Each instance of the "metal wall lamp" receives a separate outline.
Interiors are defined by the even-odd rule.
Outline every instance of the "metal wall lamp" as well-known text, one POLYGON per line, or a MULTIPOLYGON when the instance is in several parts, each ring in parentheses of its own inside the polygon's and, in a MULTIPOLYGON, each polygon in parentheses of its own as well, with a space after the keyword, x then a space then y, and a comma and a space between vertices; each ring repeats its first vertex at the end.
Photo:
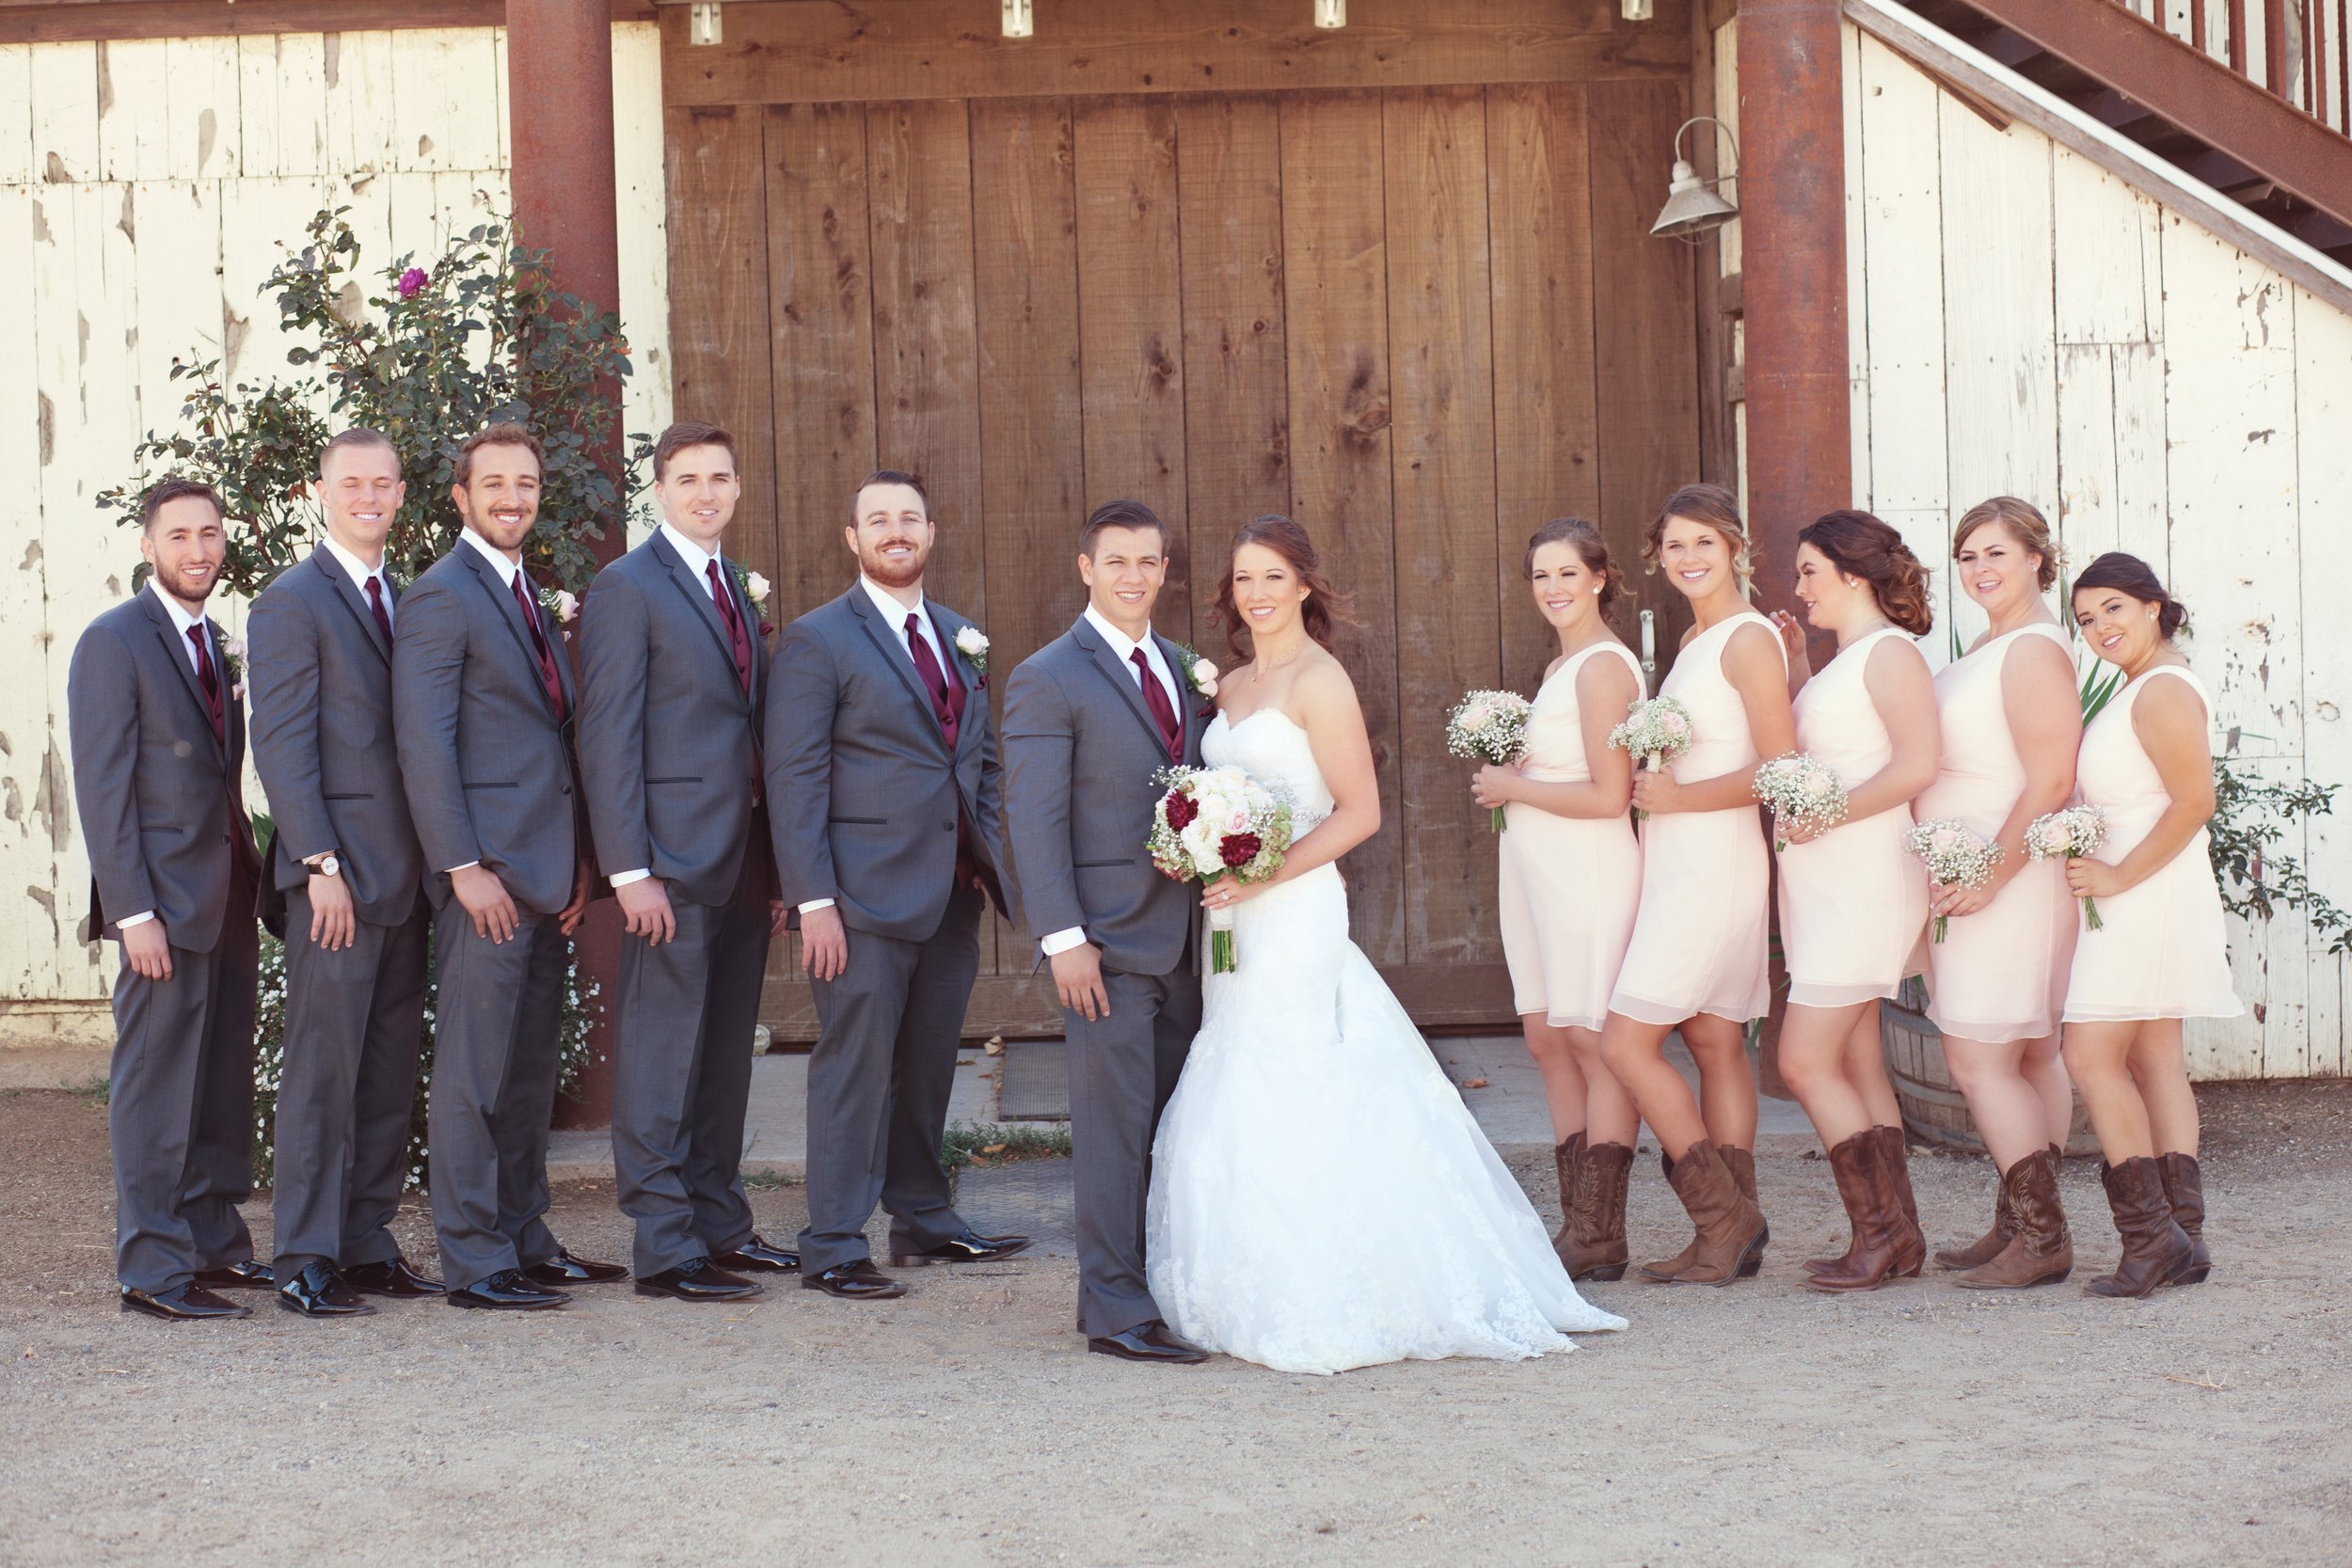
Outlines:
POLYGON ((1677 131, 1674 145, 1675 155, 1668 198, 1650 231, 1652 237, 1671 237, 1695 244, 1701 236, 1717 229, 1740 214, 1736 200, 1720 193, 1720 184, 1737 179, 1739 151, 1735 138, 1724 122, 1712 116, 1697 116, 1686 120, 1677 131), (1712 124, 1730 145, 1734 162, 1733 172, 1709 180, 1702 180, 1682 154, 1682 136, 1692 126, 1701 123, 1712 124))

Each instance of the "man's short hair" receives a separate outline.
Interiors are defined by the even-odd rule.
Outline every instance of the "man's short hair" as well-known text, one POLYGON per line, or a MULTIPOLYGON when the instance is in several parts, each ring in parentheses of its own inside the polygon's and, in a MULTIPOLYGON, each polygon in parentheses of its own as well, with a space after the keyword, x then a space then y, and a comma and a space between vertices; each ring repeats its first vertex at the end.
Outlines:
POLYGON ((678 452, 698 445, 716 445, 725 450, 732 464, 740 465, 735 438, 724 428, 704 421, 682 420, 674 422, 660 433, 656 441, 653 453, 653 477, 658 484, 664 478, 669 465, 678 452))
POLYGON ((324 480, 328 455, 338 451, 354 451, 363 450, 379 450, 392 453, 398 467, 398 450, 390 438, 380 431, 368 427, 352 427, 336 435, 326 443, 319 453, 318 475, 324 480))
POLYGON ((915 475, 903 471, 884 468, 872 471, 856 488, 851 497, 852 525, 859 517, 857 499, 865 489, 880 485, 904 485, 914 490, 922 503, 927 516, 929 512, 929 499, 922 481, 915 475))
POLYGON ((225 508, 217 492, 208 483, 173 475, 163 480, 149 489, 142 498, 140 505, 140 524, 143 533, 151 532, 153 522, 161 508, 171 501, 190 497, 200 497, 212 505, 217 516, 225 519, 225 508))
POLYGON ((453 475, 453 482, 461 487, 469 484, 473 455, 480 449, 495 446, 520 446, 532 453, 543 478, 545 469, 544 451, 539 442, 527 427, 517 422, 502 421, 493 423, 467 437, 457 450, 453 475))
POLYGON ((1117 499, 1099 506, 1087 518, 1080 534, 1080 553, 1091 562, 1094 557, 1100 533, 1110 528, 1154 531, 1159 534, 1161 554, 1168 555, 1171 541, 1169 528, 1145 503, 1132 499, 1117 499))

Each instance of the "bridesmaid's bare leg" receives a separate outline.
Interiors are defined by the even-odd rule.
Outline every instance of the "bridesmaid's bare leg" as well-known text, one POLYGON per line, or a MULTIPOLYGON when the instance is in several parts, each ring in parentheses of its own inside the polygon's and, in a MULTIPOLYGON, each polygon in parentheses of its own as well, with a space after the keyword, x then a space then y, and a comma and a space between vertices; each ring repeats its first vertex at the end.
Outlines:
POLYGON ((1881 1030, 1881 1004, 1875 1000, 1864 1005, 1847 1037, 1845 1057, 1846 1076, 1864 1102, 1873 1125, 1899 1128, 1902 1124, 1899 1103, 1887 1071, 1881 1030))
POLYGON ((2198 1154, 2201 1117, 2185 1069, 2182 1026, 2179 1020, 2154 1020, 2140 1023, 2126 1060, 2148 1115, 2154 1151, 2198 1154))
POLYGON ((1757 1087, 1743 1024, 1710 1015, 1702 1015, 1684 1022, 1680 1032, 1698 1068, 1701 1080, 1700 1099, 1707 1133, 1719 1148, 1753 1149, 1759 1113, 1757 1087))
POLYGON ((1554 1143, 1562 1143, 1587 1127, 1587 1089, 1585 1078, 1566 1029, 1549 1025, 1542 1013, 1522 1014, 1523 1034, 1528 1053, 1543 1080, 1554 1143))
POLYGON ((1610 1073, 1629 1094, 1670 1157, 1678 1159, 1692 1145, 1706 1139, 1709 1133, 1695 1099, 1678 1072, 1662 1059, 1662 1044, 1673 1026, 1651 1024, 1613 1011, 1606 1020, 1602 1036, 1602 1053, 1610 1073))
POLYGON ((2046 1103, 2022 1069, 2021 1057, 2037 1042, 1987 1043, 1947 1034, 1943 1037, 1944 1058, 1956 1085, 1961 1088, 1972 1118, 1999 1173, 2007 1173, 2014 1164, 2048 1146, 2046 1103))
POLYGON ((2130 1063, 2134 1042, 2145 1024, 2137 1022, 2069 1022, 2064 1031, 2062 1050, 2068 1069, 2081 1093, 2106 1160, 2116 1166, 2132 1158, 2153 1157, 2156 1152, 2148 1107, 2134 1078, 2130 1063))
POLYGON ((1641 1116, 1631 1097, 1609 1070, 1602 1051, 1602 1033, 1579 1027, 1564 1030, 1576 1054, 1584 1083, 1585 1128, 1589 1146, 1618 1144, 1629 1148, 1635 1146, 1641 1116))
POLYGON ((2064 1148, 2073 1132, 2074 1090, 2064 1063, 2057 1032, 2047 1036, 2024 1042, 2021 1066, 2023 1079, 2041 1100, 2044 1107, 2044 1143, 2064 1148))
POLYGON ((1871 1110, 1850 1073, 1847 1060, 1857 1014, 1875 1015, 1871 1003, 1829 1008, 1792 1003, 1788 1008, 1779 1035, 1779 1063, 1781 1073, 1811 1120, 1825 1150, 1873 1126, 1871 1110))

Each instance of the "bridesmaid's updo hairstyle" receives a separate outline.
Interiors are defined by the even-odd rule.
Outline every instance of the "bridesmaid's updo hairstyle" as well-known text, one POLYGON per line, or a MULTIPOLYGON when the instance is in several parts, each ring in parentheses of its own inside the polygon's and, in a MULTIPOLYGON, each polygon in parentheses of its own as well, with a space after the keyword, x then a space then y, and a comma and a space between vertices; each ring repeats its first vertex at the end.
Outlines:
POLYGON ((1598 607, 1605 614, 1620 598, 1622 574, 1612 564, 1606 542, 1597 525, 1581 517, 1563 517, 1547 522, 1529 538, 1523 561, 1522 577, 1532 579, 1534 558, 1540 547, 1562 543, 1571 546, 1585 568, 1603 583, 1598 595, 1598 607))
POLYGON ((1867 581, 1883 615, 1915 638, 1932 629, 1933 618, 1927 593, 1928 572, 1894 528, 1864 511, 1839 510, 1823 515, 1799 532, 1797 543, 1819 550, 1839 572, 1867 581))
POLYGON ((2037 583, 2045 593, 2057 583, 2059 558, 2047 520, 2038 509, 2023 499, 2005 496, 1989 499, 1969 509, 1962 517, 1954 532, 1952 550, 1955 562, 1973 531, 1986 524, 1996 523, 2005 528, 2024 547, 2038 554, 2037 583))
POLYGON ((1281 557, 1309 594, 1300 608, 1305 631, 1319 644, 1331 649, 1337 624, 1356 625, 1350 599, 1335 590, 1320 567, 1319 558, 1304 529, 1286 515, 1267 514, 1255 518, 1236 532, 1229 555, 1229 566, 1218 581, 1214 606, 1216 622, 1225 628, 1229 646, 1237 657, 1248 657, 1242 641, 1247 629, 1232 591, 1231 562, 1240 549, 1252 544, 1270 550, 1281 557))
POLYGON ((1677 516, 1708 527, 1723 535, 1733 555, 1733 568, 1744 594, 1755 575, 1750 538, 1739 510, 1738 499, 1731 491, 1714 484, 1696 483, 1683 486, 1668 497, 1645 535, 1643 553, 1646 572, 1655 573, 1659 566, 1665 526, 1677 516))
POLYGON ((2100 589, 2112 590, 2157 609, 2160 632, 2169 641, 2179 635, 2186 626, 2187 613, 2185 606, 2171 595, 2150 565, 2141 559, 2126 552, 2111 551, 2098 556, 2072 584, 2073 594, 2100 589))

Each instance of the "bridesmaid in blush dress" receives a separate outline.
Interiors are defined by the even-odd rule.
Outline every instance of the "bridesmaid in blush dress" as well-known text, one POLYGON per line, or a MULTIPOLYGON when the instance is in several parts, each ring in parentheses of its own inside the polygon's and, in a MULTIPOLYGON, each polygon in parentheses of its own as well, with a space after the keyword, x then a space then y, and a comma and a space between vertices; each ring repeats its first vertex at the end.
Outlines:
POLYGON ((2065 1056, 2090 1115, 2104 1155, 2102 1177, 2123 1251, 2115 1272, 2087 1287, 2093 1295, 2139 1297, 2168 1284, 2201 1282, 2212 1267, 2201 1235, 2204 1206, 2198 1163, 2199 1114, 2184 1061, 2182 1020, 2238 1016, 2243 1009, 2230 984, 2222 904, 2209 858, 2207 825, 2215 807, 2207 693, 2174 642, 2186 615, 2145 562, 2125 553, 2100 556, 2074 583, 2071 606, 2093 650, 2127 679, 2084 733, 2076 777, 2082 800, 2104 814, 2106 833, 2095 857, 2067 860, 2066 879, 2075 897, 2096 900, 2104 924, 2080 935, 2065 1003, 2065 1056))
POLYGON ((1781 1071, 1816 1127, 1850 1219, 1851 1246, 1842 1257, 1809 1263, 1811 1288, 1824 1291, 1862 1291, 1919 1273, 1927 1256, 1908 1178, 1906 1143, 1880 1038, 1880 1001, 1894 995, 1911 966, 1928 913, 1925 870, 1907 848, 1912 798, 1935 778, 1937 726, 1931 671, 1913 640, 1932 628, 1925 570, 1895 529, 1864 512, 1841 511, 1823 515, 1798 534, 1795 595, 1812 626, 1835 633, 1839 651, 1820 673, 1810 672, 1803 632, 1787 613, 1773 617, 1788 645, 1798 745, 1835 773, 1847 792, 1847 816, 1818 835, 1786 820, 1778 824, 1780 927, 1791 991, 1779 1039, 1781 1071))
POLYGON ((1944 941, 1928 945, 1930 1015, 1942 1031, 1944 1057, 1999 1174, 1994 1227, 1975 1243, 1934 1255, 1964 1289, 2012 1289, 2065 1279, 2073 1265, 2073 1245, 2058 1194, 2059 1161, 2074 1112, 2073 1091, 2059 1053, 2058 1021, 2076 924, 2058 863, 2029 861, 2023 837, 2030 821, 2063 805, 2072 791, 2080 721, 2074 659, 2064 632, 2042 597, 2058 576, 2047 521, 2027 502, 2004 496, 1980 502, 1962 517, 1952 548, 1960 585, 1989 616, 1989 630, 1934 679, 1942 733, 1941 771, 1914 807, 1919 820, 1955 819, 2000 847, 2001 857, 1985 887, 1931 886, 1931 913, 1948 919, 1944 941))
POLYGON ((1693 1242, 1677 1257, 1643 1267, 1645 1278, 1718 1286, 1756 1272, 1769 1233, 1756 1200, 1753 1148, 1759 1107, 1745 1039, 1747 1022, 1768 1010, 1769 860, 1751 784, 1760 755, 1787 752, 1794 741, 1784 650, 1772 624, 1749 606, 1749 541, 1733 496, 1718 486, 1689 485, 1670 497, 1646 533, 1645 554, 1690 601, 1695 621, 1661 691, 1684 703, 1692 717, 1694 743, 1668 769, 1635 774, 1634 801, 1645 813, 1642 888, 1633 934, 1603 1029, 1603 1057, 1660 1138, 1671 1184, 1693 1223, 1693 1242), (1662 1055, 1663 1041, 1677 1026, 1700 1069, 1702 1096, 1698 1101, 1662 1055))
POLYGON ((1639 663, 1603 618, 1620 590, 1599 529, 1583 519, 1556 519, 1531 537, 1524 564, 1537 608, 1557 633, 1559 650, 1534 700, 1524 759, 1515 767, 1482 767, 1471 783, 1477 804, 1504 809, 1508 827, 1499 841, 1499 914, 1503 945, 1529 1052, 1544 1079, 1552 1122, 1564 1222, 1552 1243, 1571 1279, 1618 1279, 1626 1269, 1625 1207, 1639 1114, 1601 1060, 1599 1033, 1630 935, 1641 880, 1641 853, 1628 815, 1632 784, 1630 757, 1607 746, 1607 735, 1644 690, 1639 663))

